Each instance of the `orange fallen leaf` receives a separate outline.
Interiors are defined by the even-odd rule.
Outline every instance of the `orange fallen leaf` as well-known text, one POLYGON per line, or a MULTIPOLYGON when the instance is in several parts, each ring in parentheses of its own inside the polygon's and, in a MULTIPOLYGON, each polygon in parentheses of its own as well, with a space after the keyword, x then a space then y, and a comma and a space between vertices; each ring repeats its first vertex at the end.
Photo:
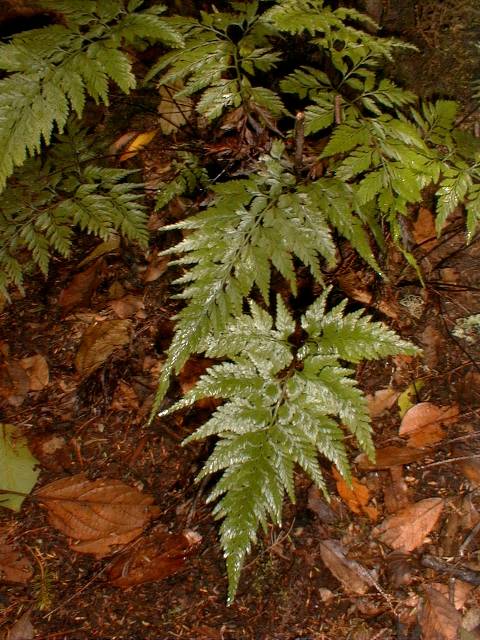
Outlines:
POLYGON ((368 504, 370 497, 368 488, 356 479, 352 477, 351 487, 348 485, 336 469, 332 468, 333 475, 336 481, 337 491, 352 512, 359 514, 363 513, 369 517, 371 521, 376 521, 378 516, 378 512, 376 508, 368 504))
POLYGON ((426 253, 432 250, 438 243, 434 217, 431 211, 424 207, 420 207, 416 220, 413 224, 413 237, 417 245, 420 246, 421 250, 426 253))
POLYGON ((49 368, 46 359, 38 353, 37 355, 21 359, 19 362, 20 365, 28 375, 30 388, 31 391, 39 391, 46 387, 49 383, 49 368))
POLYGON ((390 446, 379 449, 375 451, 375 462, 371 462, 367 455, 363 453, 358 455, 355 460, 356 463, 360 469, 365 471, 379 469, 386 469, 400 465, 405 465, 417 461, 425 456, 425 452, 420 449, 409 447, 390 446))
POLYGON ((155 136, 157 135, 158 129, 153 129, 153 130, 137 134, 125 147, 125 151, 121 155, 119 158, 119 162, 123 162, 133 157, 141 150, 152 141, 155 136))
POLYGON ((25 584, 33 577, 33 569, 29 559, 22 554, 14 545, 8 544, 1 544, 2 540, 0 537, 0 582, 16 583, 25 584))
POLYGON ((75 551, 92 554, 100 558, 112 553, 112 547, 124 545, 138 537, 149 522, 160 513, 160 509, 153 504, 154 498, 135 489, 118 480, 108 479, 88 480, 83 473, 49 483, 34 494, 48 511, 51 524, 72 539, 69 544, 75 551))
POLYGON ((325 565, 337 579, 341 582, 343 587, 346 592, 361 595, 365 594, 373 584, 372 578, 366 569, 356 561, 348 559, 342 546, 338 540, 322 540, 320 543, 320 554, 325 565))
POLYGON ((428 402, 422 402, 411 407, 404 415, 399 430, 399 436, 408 437, 409 445, 420 448, 429 445, 434 444, 442 440, 446 435, 442 425, 450 424, 458 419, 459 409, 457 405, 453 405, 448 407, 441 407, 428 402))
POLYGON ((162 580, 176 573, 183 568, 186 558, 192 555, 198 550, 202 537, 194 531, 186 530, 179 534, 170 534, 161 527, 157 527, 146 542, 141 541, 140 545, 131 551, 120 556, 109 568, 108 575, 111 583, 115 586, 123 588, 128 588, 135 585, 162 580))
POLYGON ((395 515, 389 517, 385 520, 373 530, 373 535, 391 548, 409 552, 422 545, 426 537, 435 527, 443 510, 444 502, 442 498, 432 498, 422 500, 407 507, 399 512, 395 515))
POLYGON ((130 339, 131 320, 123 319, 125 320, 107 320, 103 322, 96 323, 87 328, 82 338, 80 346, 75 359, 75 365, 77 372, 83 375, 89 375, 104 363, 115 350, 129 343, 130 339))
POLYGON ((461 627, 462 618, 460 614, 446 597, 436 589, 426 586, 424 588, 425 596, 423 606, 419 618, 423 640, 457 640, 459 628, 461 627))

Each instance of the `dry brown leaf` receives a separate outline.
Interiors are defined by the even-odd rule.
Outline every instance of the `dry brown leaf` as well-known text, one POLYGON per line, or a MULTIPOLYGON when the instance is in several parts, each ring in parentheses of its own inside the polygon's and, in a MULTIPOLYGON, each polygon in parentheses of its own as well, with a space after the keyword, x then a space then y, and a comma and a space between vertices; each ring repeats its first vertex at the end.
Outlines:
POLYGON ((480 486, 480 459, 473 453, 471 449, 465 446, 458 445, 452 448, 452 454, 453 458, 460 458, 454 463, 461 471, 466 478, 476 487, 480 486))
MULTIPOLYGON (((456 578, 453 582, 453 603, 456 609, 459 610, 463 609, 470 594, 474 586, 456 578)), ((446 597, 449 598, 450 594, 450 587, 445 584, 436 582, 429 585, 429 586, 438 591, 446 597)))
POLYGON ((376 450, 376 460, 374 463, 370 461, 367 455, 363 453, 358 455, 355 459, 355 462, 362 471, 372 470, 387 469, 396 466, 409 464, 423 458, 427 453, 418 448, 406 447, 389 446, 376 450))
POLYGON ((309 489, 308 494, 308 508, 318 516, 321 521, 330 524, 336 523, 339 519, 333 510, 323 497, 323 495, 315 484, 312 484, 309 489))
POLYGON ((462 619, 460 614, 445 596, 435 589, 427 586, 424 588, 425 596, 423 606, 419 618, 420 625, 422 630, 422 640, 457 640, 457 636, 461 623, 462 619))
POLYGON ((110 479, 88 480, 83 474, 61 479, 43 487, 34 494, 44 505, 48 511, 51 524, 72 539, 69 543, 71 548, 78 552, 94 554, 98 558, 110 554, 113 547, 126 544, 140 535, 149 521, 160 513, 160 509, 153 505, 154 498, 135 489, 118 480, 110 479))
POLYGON ((431 498, 422 500, 409 506, 393 516, 389 517, 385 520, 373 530, 373 535, 391 548, 409 552, 422 545, 428 534, 433 530, 437 523, 443 509, 444 503, 443 499, 439 498, 431 498))
POLYGON ((420 336, 421 345, 423 354, 423 361, 430 370, 435 370, 439 362, 439 358, 442 353, 442 349, 445 344, 445 339, 441 332, 435 326, 428 324, 420 336))
POLYGON ((153 254, 149 259, 149 263, 143 275, 143 282, 147 283, 155 281, 165 273, 168 267, 170 260, 169 256, 158 256, 157 254, 153 254))
POLYGON ((437 246, 437 237, 434 217, 431 211, 424 207, 420 207, 417 219, 414 223, 412 231, 413 238, 422 251, 426 253, 430 251, 437 246))
POLYGON ((322 540, 320 543, 320 553, 323 561, 326 566, 337 579, 341 582, 343 587, 346 592, 361 595, 365 594, 372 585, 372 579, 367 570, 355 561, 348 559, 342 546, 338 540, 322 540))
POLYGON ((131 294, 129 294, 119 299, 113 300, 109 303, 112 309, 119 318, 124 319, 132 317, 139 311, 143 310, 145 307, 144 303, 142 299, 131 294))
POLYGON ((395 466, 388 469, 388 474, 385 472, 386 478, 382 486, 385 506, 388 513, 395 513, 407 507, 410 503, 408 487, 403 476, 403 466, 395 466))
POLYGON ((338 277, 338 283, 341 288, 346 294, 349 297, 365 305, 370 305, 373 301, 373 294, 369 289, 367 284, 365 284, 359 274, 352 271, 347 273, 343 274, 338 277))
POLYGON ((21 359, 19 363, 29 377, 29 387, 31 391, 39 391, 45 388, 49 383, 49 368, 46 359, 42 356, 37 354, 37 355, 21 359))
POLYGON ((29 609, 21 616, 7 632, 5 640, 33 640, 36 633, 30 619, 31 613, 31 609, 29 609))
POLYGON ((157 109, 160 116, 160 130, 166 135, 170 135, 186 124, 193 114, 193 101, 189 96, 175 97, 176 92, 184 86, 180 80, 171 86, 161 85, 159 89, 160 99, 157 109))
POLYGON ((30 388, 30 381, 28 376, 22 367, 15 361, 0 365, 0 399, 3 398, 9 404, 16 407, 21 405, 27 395, 30 388))
POLYGON ((105 262, 101 258, 96 260, 85 270, 75 275, 69 285, 61 291, 58 302, 59 306, 63 308, 64 315, 66 315, 75 308, 80 307, 89 307, 91 299, 101 279, 101 273, 105 267, 105 262))
POLYGON ((368 409, 371 419, 375 418, 382 414, 386 409, 391 409, 401 393, 389 387, 387 388, 378 390, 373 394, 367 394, 368 409))
POLYGON ((16 583, 25 584, 33 577, 33 569, 29 559, 20 552, 14 545, 2 543, 2 538, 0 538, 0 582, 16 583))
POLYGON ((117 235, 113 235, 110 239, 102 242, 98 245, 78 264, 78 268, 82 267, 96 259, 108 254, 112 253, 117 252, 120 247, 120 237, 117 235))
POLYGON ((186 558, 192 555, 198 550, 202 537, 194 531, 186 530, 179 534, 170 534, 162 528, 158 527, 144 544, 141 540, 140 546, 127 553, 123 554, 113 563, 108 572, 108 576, 112 584, 117 587, 128 588, 135 585, 162 580, 176 573, 183 568, 186 558))
POLYGON ((368 505, 370 498, 368 488, 352 476, 351 486, 348 485, 336 469, 332 467, 332 472, 335 479, 338 492, 351 511, 357 514, 365 514, 374 522, 378 517, 378 511, 374 506, 368 505))
POLYGON ((139 407, 139 399, 133 388, 125 382, 121 380, 118 384, 110 407, 112 411, 138 411, 139 407))
POLYGON ((103 322, 96 323, 86 329, 75 359, 75 365, 77 372, 83 375, 89 375, 104 363, 115 350, 129 343, 130 339, 131 320, 107 320, 103 322))
POLYGON ((422 402, 410 408, 405 414, 400 425, 399 434, 404 437, 408 437, 408 441, 409 445, 419 448, 439 442, 446 436, 445 432, 442 428, 442 425, 450 424, 458 419, 459 409, 457 405, 442 407, 436 405, 428 402, 422 402))

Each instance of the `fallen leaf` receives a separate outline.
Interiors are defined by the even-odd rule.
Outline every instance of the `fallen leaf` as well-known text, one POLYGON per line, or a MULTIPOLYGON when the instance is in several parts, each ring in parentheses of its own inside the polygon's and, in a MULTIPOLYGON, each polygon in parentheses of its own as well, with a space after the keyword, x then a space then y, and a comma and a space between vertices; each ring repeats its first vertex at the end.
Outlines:
POLYGON ((416 220, 413 224, 412 234, 417 246, 419 246, 422 252, 427 253, 437 246, 437 236, 434 217, 431 211, 424 207, 420 207, 416 220))
POLYGON ((375 462, 371 461, 366 454, 362 453, 355 458, 355 462, 361 470, 367 471, 372 470, 386 469, 401 465, 406 465, 416 461, 424 457, 427 453, 420 449, 403 446, 392 446, 382 448, 375 451, 375 462))
POLYGON ((403 466, 394 466, 389 469, 384 484, 382 485, 384 497, 385 506, 388 513, 395 513, 407 507, 410 503, 408 487, 403 476, 403 466))
POLYGON ((458 458, 460 459, 455 461, 455 465, 459 468, 465 477, 475 486, 480 486, 480 459, 472 452, 471 448, 458 445, 452 448, 452 454, 453 458, 458 458))
MULTIPOLYGON (((453 603, 455 608, 459 611, 464 608, 467 600, 474 586, 456 578, 453 582, 453 603)), ((450 587, 442 583, 431 583, 429 586, 438 591, 446 597, 449 598, 450 594, 450 587)))
POLYGON ((422 500, 411 505, 385 520, 373 530, 373 535, 391 548, 409 552, 422 545, 428 534, 433 530, 437 523, 443 509, 444 503, 443 499, 439 498, 431 498, 422 500))
POLYGON ((373 395, 371 394, 367 395, 368 410, 371 418, 375 418, 382 414, 386 409, 391 409, 401 394, 390 387, 378 390, 373 395))
POLYGON ((167 270, 170 260, 170 256, 160 256, 157 254, 152 254, 149 259, 149 263, 143 275, 143 282, 147 283, 152 282, 156 280, 164 274, 167 270))
POLYGON ((411 446, 420 448, 429 445, 434 444, 442 440, 446 435, 442 425, 450 424, 458 418, 459 413, 459 409, 457 405, 442 407, 436 405, 428 402, 422 402, 410 408, 405 414, 402 420, 399 431, 399 435, 403 437, 408 437, 408 442, 411 446))
POLYGON ((30 389, 30 381, 28 376, 18 362, 13 361, 0 365, 0 398, 4 398, 5 401, 12 406, 18 407, 23 403, 30 389))
POLYGON ((157 134, 159 129, 154 129, 149 131, 143 132, 135 135, 131 141, 125 146, 125 151, 121 154, 119 158, 119 162, 123 162, 133 157, 146 146, 150 143, 157 134))
POLYGON ((26 584, 33 577, 33 569, 29 559, 20 552, 14 545, 8 544, 2 544, 3 539, 0 537, 0 582, 26 584))
POLYGON ((120 247, 120 237, 117 235, 113 235, 110 239, 102 242, 93 250, 78 264, 78 268, 82 267, 94 260, 108 254, 116 252, 120 247))
POLYGON ((318 516, 321 521, 328 524, 332 524, 338 521, 338 517, 322 496, 318 487, 314 484, 312 484, 309 489, 308 494, 308 508, 318 516))
POLYGON ((114 396, 110 407, 112 411, 138 411, 139 407, 139 402, 138 397, 133 388, 124 381, 120 380, 115 390, 114 396))
POLYGON ((105 263, 101 257, 94 262, 85 270, 75 275, 69 285, 61 291, 58 302, 59 306, 63 308, 63 313, 66 315, 75 308, 80 307, 89 307, 91 299, 101 279, 101 273, 105 267, 105 263))
POLYGON ((130 339, 131 320, 107 320, 103 322, 96 323, 87 328, 82 338, 80 346, 75 359, 75 365, 77 372, 84 376, 89 375, 104 363, 115 350, 129 343, 130 339))
POLYGON ((12 425, 0 423, 0 490, 7 492, 0 494, 0 506, 17 511, 19 510, 26 496, 7 493, 10 491, 29 494, 35 484, 40 471, 35 466, 39 463, 32 455, 28 447, 27 442, 20 429, 12 425))
POLYGON ((77 552, 92 554, 99 558, 109 555, 113 547, 124 545, 138 537, 150 520, 159 515, 160 509, 153 504, 153 497, 127 485, 119 480, 109 479, 88 480, 83 473, 70 477, 61 479, 47 485, 36 491, 35 495, 43 504, 47 508, 51 524, 72 539, 68 545, 77 552))
POLYGON ((357 273, 351 270, 350 272, 343 274, 338 277, 338 284, 348 297, 365 305, 370 305, 373 301, 373 295, 369 288, 368 284, 364 283, 357 273))
POLYGON ((113 585, 122 588, 128 588, 135 585, 162 580, 176 573, 183 568, 186 558, 192 555, 198 550, 202 537, 194 531, 186 530, 179 534, 172 534, 167 532, 162 528, 157 528, 146 542, 141 541, 140 546, 127 553, 121 555, 109 568, 108 577, 113 585))
POLYGON ((143 300, 131 294, 129 294, 119 299, 113 300, 110 302, 110 306, 119 318, 124 319, 132 317, 139 311, 143 310, 145 307, 143 300))
POLYGON ((29 609, 21 616, 7 632, 5 640, 32 640, 36 633, 30 619, 31 613, 31 609, 29 609))
POLYGON ((352 476, 351 486, 348 485, 336 469, 334 467, 332 471, 335 479, 338 492, 351 511, 357 514, 365 514, 374 522, 378 517, 378 512, 376 508, 368 504, 370 497, 368 488, 352 476))
POLYGON ((32 391, 39 391, 45 388, 49 383, 49 368, 46 359, 38 353, 37 355, 21 359, 19 363, 29 377, 29 389, 32 391))
POLYGON ((361 595, 365 594, 372 585, 372 579, 367 570, 355 561, 347 558, 344 549, 338 540, 322 540, 320 543, 320 554, 325 565, 337 579, 341 582, 343 587, 346 592, 361 595))
POLYGON ((422 640, 456 640, 461 623, 461 616, 455 608, 445 596, 435 589, 428 586, 424 587, 425 596, 423 606, 419 618, 420 625, 422 630, 422 640))
POLYGON ((176 92, 184 86, 179 80, 171 86, 161 85, 159 89, 160 99, 157 109, 160 116, 160 130, 166 135, 170 135, 186 124, 193 114, 193 101, 189 96, 175 97, 176 92))
POLYGON ((441 332, 434 325, 428 324, 420 335, 420 339, 422 348, 423 361, 430 370, 435 370, 438 365, 440 356, 442 353, 442 349, 445 344, 445 339, 441 332))

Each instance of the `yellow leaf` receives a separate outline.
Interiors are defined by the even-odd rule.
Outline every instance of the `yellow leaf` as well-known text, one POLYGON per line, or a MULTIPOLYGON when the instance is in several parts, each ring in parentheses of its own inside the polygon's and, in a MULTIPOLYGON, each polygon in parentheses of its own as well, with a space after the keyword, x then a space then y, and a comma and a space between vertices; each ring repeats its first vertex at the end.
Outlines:
POLYGON ((135 136, 131 142, 126 146, 124 153, 120 156, 119 161, 122 162, 127 160, 133 157, 142 149, 151 142, 158 132, 158 128, 153 130, 141 133, 135 136))

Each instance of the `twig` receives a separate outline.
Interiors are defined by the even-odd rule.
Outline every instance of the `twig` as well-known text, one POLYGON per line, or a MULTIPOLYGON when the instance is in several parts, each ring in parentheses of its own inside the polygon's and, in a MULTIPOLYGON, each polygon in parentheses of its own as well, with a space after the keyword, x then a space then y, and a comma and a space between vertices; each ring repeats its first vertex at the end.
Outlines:
POLYGON ((480 530, 480 523, 479 521, 465 539, 459 549, 459 554, 460 556, 464 556, 466 550, 469 546, 477 534, 480 530))
POLYGON ((296 116, 295 126, 294 130, 295 146, 295 150, 294 165, 296 173, 299 174, 302 168, 302 162, 304 143, 304 124, 305 116, 304 112, 298 112, 296 116))
POLYGON ((424 554, 421 559, 421 565, 427 568, 430 568, 440 572, 446 573, 473 585, 480 585, 480 572, 472 570, 462 566, 453 566, 447 562, 438 559, 430 555, 424 554))

